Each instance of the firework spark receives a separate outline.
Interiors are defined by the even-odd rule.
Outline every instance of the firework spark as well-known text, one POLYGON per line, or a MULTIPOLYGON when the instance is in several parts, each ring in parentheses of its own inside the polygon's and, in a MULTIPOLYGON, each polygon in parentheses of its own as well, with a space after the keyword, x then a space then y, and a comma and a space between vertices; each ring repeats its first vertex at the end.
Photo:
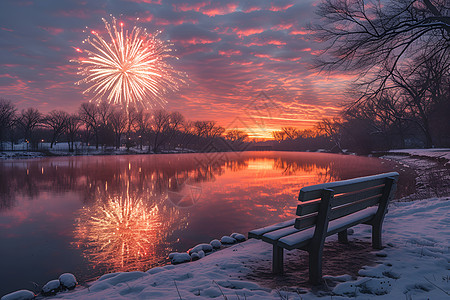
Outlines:
POLYGON ((82 49, 76 48, 77 52, 86 52, 89 57, 76 60, 80 64, 78 74, 85 77, 76 83, 89 85, 83 94, 92 94, 95 101, 101 101, 106 98, 108 102, 128 106, 132 104, 139 104, 145 107, 153 107, 167 103, 163 97, 167 92, 179 90, 180 85, 184 83, 184 74, 175 70, 167 61, 168 58, 174 58, 171 44, 159 38, 161 31, 149 35, 146 30, 140 27, 134 27, 131 32, 124 29, 124 24, 113 18, 111 24, 103 19, 107 33, 106 39, 95 31, 91 31, 92 36, 87 38, 83 43, 88 45, 89 49, 82 49))

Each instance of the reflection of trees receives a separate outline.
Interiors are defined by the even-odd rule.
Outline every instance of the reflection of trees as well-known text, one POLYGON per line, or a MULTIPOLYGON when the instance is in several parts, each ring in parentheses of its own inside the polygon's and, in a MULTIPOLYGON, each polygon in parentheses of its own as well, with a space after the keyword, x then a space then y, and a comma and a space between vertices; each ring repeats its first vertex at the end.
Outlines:
POLYGON ((155 196, 151 194, 147 195, 139 190, 132 190, 128 183, 126 187, 120 185, 125 189, 120 193, 112 193, 105 189, 97 192, 98 196, 93 203, 85 206, 79 211, 74 233, 76 246, 82 248, 84 254, 94 266, 106 268, 111 271, 143 270, 158 262, 159 255, 155 255, 164 251, 168 243, 168 238, 175 230, 180 229, 186 224, 186 218, 180 215, 179 211, 165 204, 166 195, 155 196))
POLYGON ((317 182, 328 182, 338 180, 339 176, 338 177, 339 170, 334 169, 334 162, 330 160, 331 161, 323 161, 321 164, 314 160, 314 161, 299 160, 289 159, 281 157, 282 158, 276 158, 273 165, 274 169, 281 169, 283 175, 290 176, 295 175, 299 173, 307 173, 314 174, 318 177, 317 182))
POLYGON ((48 191, 62 193, 73 191, 81 193, 85 204, 95 202, 98 191, 107 188, 109 193, 120 194, 123 189, 123 183, 126 178, 135 191, 155 195, 166 195, 170 192, 179 193, 186 184, 187 179, 194 187, 201 186, 202 182, 214 181, 228 170, 237 171, 248 169, 250 160, 268 159, 273 162, 273 168, 282 170, 282 174, 288 176, 297 174, 300 172, 317 173, 317 182, 325 182, 373 174, 380 171, 380 163, 366 158, 318 153, 286 153, 242 152, 238 155, 231 153, 209 153, 169 155, 111 156, 85 157, 70 157, 34 160, 9 161, 0 163, 0 210, 8 209, 14 206, 17 196, 27 197, 31 199, 38 197, 40 193, 48 191))

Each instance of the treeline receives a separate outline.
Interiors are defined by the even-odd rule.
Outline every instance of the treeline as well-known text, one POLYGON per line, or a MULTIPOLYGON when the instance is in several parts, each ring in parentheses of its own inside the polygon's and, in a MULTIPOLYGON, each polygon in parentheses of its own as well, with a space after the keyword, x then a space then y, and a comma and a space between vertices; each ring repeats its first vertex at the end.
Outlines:
POLYGON ((351 88, 350 98, 357 100, 346 105, 338 118, 323 120, 318 127, 319 131, 327 134, 338 149, 352 148, 356 151, 366 153, 372 150, 397 148, 442 147, 450 147, 450 10, 447 1, 437 1, 389 0, 385 1, 365 0, 322 0, 317 7, 317 20, 311 29, 318 41, 324 42, 324 52, 314 63, 319 70, 330 72, 348 72, 359 76, 351 88))
POLYGON ((170 150, 189 151, 220 151, 241 150, 248 142, 248 134, 238 129, 227 130, 213 121, 188 121, 180 112, 168 112, 164 110, 149 111, 142 109, 130 108, 126 109, 104 102, 99 104, 91 103, 82 103, 77 112, 70 114, 61 110, 53 110, 47 114, 43 114, 33 107, 19 111, 11 101, 0 99, 0 146, 2 150, 8 145, 10 150, 14 150, 14 145, 24 141, 27 145, 27 150, 38 150, 41 143, 50 143, 50 149, 58 142, 68 143, 69 151, 74 152, 77 141, 86 146, 119 148, 123 146, 127 148, 136 147, 144 151, 157 153, 170 150))

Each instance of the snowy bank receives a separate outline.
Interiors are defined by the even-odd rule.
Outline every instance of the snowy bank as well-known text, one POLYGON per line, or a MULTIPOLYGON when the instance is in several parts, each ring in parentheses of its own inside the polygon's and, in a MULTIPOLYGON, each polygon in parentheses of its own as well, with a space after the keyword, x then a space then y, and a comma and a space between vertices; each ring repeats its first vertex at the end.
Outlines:
MULTIPOLYGON (((358 276, 328 276, 326 281, 329 288, 323 287, 319 290, 289 286, 272 289, 255 281, 248 280, 262 262, 271 261, 272 246, 258 240, 250 240, 213 253, 197 261, 178 265, 170 265, 151 269, 146 272, 131 272, 107 274, 84 287, 77 287, 74 291, 61 293, 52 298, 77 299, 203 299, 213 298, 226 299, 314 299, 318 296, 329 296, 333 295, 333 299, 343 299, 351 297, 370 299, 442 299, 450 296, 449 248, 450 244, 450 198, 444 197, 412 202, 402 202, 392 203, 384 223, 384 244, 388 246, 384 250, 372 252, 376 265, 364 266, 359 272, 358 276)), ((350 237, 350 244, 356 240, 370 240, 370 227, 363 225, 354 226, 354 232, 350 237)), ((307 254, 299 251, 296 255, 300 255, 299 259, 305 259, 307 254)), ((352 251, 347 251, 348 260, 352 260, 352 251)), ((337 240, 335 236, 326 240, 337 240)), ((285 276, 294 276, 288 272, 285 276)), ((300 282, 305 278, 298 278, 300 282)), ((345 275, 345 269, 341 275, 345 275)))
POLYGON ((448 148, 432 148, 430 149, 403 149, 391 150, 387 153, 389 153, 397 155, 405 155, 414 157, 419 158, 425 158, 437 160, 442 162, 445 164, 449 164, 450 160, 450 149, 448 148))

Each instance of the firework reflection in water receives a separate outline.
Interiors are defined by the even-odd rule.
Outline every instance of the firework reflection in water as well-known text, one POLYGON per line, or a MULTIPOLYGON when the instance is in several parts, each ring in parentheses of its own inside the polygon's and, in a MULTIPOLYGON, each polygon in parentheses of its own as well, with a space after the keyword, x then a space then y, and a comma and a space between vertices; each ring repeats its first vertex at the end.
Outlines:
POLYGON ((143 28, 135 26, 131 31, 125 30, 123 21, 117 24, 117 20, 113 16, 111 24, 103 19, 107 33, 106 37, 102 37, 97 31, 91 31, 92 36, 88 37, 83 43, 88 45, 88 49, 74 48, 81 53, 86 52, 89 57, 72 60, 80 64, 78 74, 85 77, 75 84, 86 84, 90 86, 82 93, 92 94, 94 100, 101 101, 106 97, 108 102, 128 107, 132 104, 139 104, 147 109, 158 105, 162 106, 167 103, 163 96, 170 91, 177 91, 181 85, 185 83, 185 74, 177 71, 166 61, 171 58, 177 58, 173 56, 173 45, 159 38, 161 31, 150 34, 143 28))
MULTIPOLYGON (((127 188, 126 195, 107 196, 105 201, 98 199, 94 205, 84 207, 80 212, 76 222, 75 231, 75 246, 82 248, 85 256, 95 267, 105 267, 111 272, 138 270, 142 271, 158 262, 154 257, 157 250, 166 247, 168 235, 175 230, 180 220, 179 212, 176 208, 163 206, 162 202, 149 205, 142 197, 130 194, 127 188)), ((161 199, 165 199, 168 195, 162 195, 161 199)))

